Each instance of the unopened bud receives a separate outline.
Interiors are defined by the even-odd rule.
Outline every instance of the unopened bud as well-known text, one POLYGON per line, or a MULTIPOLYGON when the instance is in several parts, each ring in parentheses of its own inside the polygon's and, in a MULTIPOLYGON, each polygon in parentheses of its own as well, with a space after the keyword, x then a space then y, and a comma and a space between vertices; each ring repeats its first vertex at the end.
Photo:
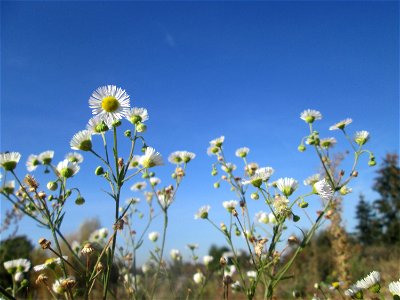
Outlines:
POLYGON ((95 175, 99 176, 104 174, 104 170, 103 167, 99 166, 98 166, 95 171, 95 175))
POLYGON ((147 130, 147 126, 143 123, 138 123, 136 126, 136 128, 138 132, 145 132, 147 130))
POLYGON ((257 192, 253 192, 251 195, 251 199, 256 200, 260 199, 259 198, 259 194, 257 192))
POLYGON ((307 149, 306 148, 302 143, 301 145, 299 145, 297 149, 298 149, 299 152, 303 152, 307 149))
POLYGON ((353 177, 357 177, 358 175, 358 171, 353 171, 351 175, 353 177))
POLYGON ((51 181, 47 183, 47 188, 52 191, 55 191, 58 187, 58 186, 57 182, 51 181))
POLYGON ((130 130, 126 130, 124 133, 124 134, 126 137, 130 137, 131 135, 131 131, 130 130))
POLYGON ((84 204, 85 203, 85 199, 82 197, 80 196, 76 198, 75 203, 75 204, 80 205, 84 204))
POLYGON ((216 189, 220 187, 220 183, 219 182, 215 182, 217 183, 214 183, 213 187, 214 185, 214 189, 215 187, 216 189))
POLYGON ((119 120, 115 120, 112 124, 113 127, 119 127, 121 125, 121 121, 119 120))

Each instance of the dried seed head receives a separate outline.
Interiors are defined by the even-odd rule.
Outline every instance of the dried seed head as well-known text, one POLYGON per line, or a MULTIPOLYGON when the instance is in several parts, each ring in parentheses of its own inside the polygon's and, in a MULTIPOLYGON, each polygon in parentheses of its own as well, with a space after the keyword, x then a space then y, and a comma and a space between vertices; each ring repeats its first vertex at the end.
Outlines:
POLYGON ((185 173, 183 169, 184 168, 178 167, 175 169, 175 172, 176 176, 180 178, 185 176, 185 173))
POLYGON ((47 285, 48 279, 48 277, 44 274, 40 274, 37 278, 35 282, 38 285, 43 284, 47 285))
POLYGON ((124 221, 121 219, 116 222, 118 223, 115 223, 113 227, 114 227, 114 230, 122 230, 124 226, 124 221))
POLYGON ((24 181, 29 187, 29 188, 33 189, 33 191, 37 189, 39 187, 39 183, 37 181, 32 175, 28 174, 27 174, 24 179, 24 181))
POLYGON ((96 267, 96 271, 98 272, 102 272, 104 268, 103 264, 100 262, 99 262, 96 267))
POLYGON ((225 257, 221 257, 219 263, 220 261, 220 265, 222 266, 225 266, 227 263, 227 259, 225 257))
POLYGON ((118 161, 118 165, 121 169, 124 165, 124 161, 123 158, 119 158, 118 161))
POLYGON ((87 243, 83 246, 83 247, 81 251, 82 254, 84 255, 88 255, 92 254, 95 250, 95 248, 91 245, 93 244, 87 243))
POLYGON ((291 235, 288 239, 288 243, 291 244, 298 244, 299 242, 300 241, 296 238, 298 237, 296 237, 292 235, 292 237, 291 235))
POLYGON ((38 241, 40 245, 43 250, 50 248, 51 242, 48 240, 44 238, 40 238, 39 241, 38 241))
POLYGON ((226 286, 232 283, 233 283, 232 277, 228 275, 225 275, 223 279, 223 284, 226 286))
POLYGON ((65 289, 72 289, 76 284, 77 283, 75 279, 71 278, 67 278, 65 279, 61 282, 61 286, 65 289))
POLYGON ((238 213, 234 207, 232 210, 233 211, 231 211, 233 216, 237 217, 238 215, 238 213))
POLYGON ((46 194, 44 191, 42 191, 38 193, 38 197, 43 200, 45 199, 47 195, 46 194))

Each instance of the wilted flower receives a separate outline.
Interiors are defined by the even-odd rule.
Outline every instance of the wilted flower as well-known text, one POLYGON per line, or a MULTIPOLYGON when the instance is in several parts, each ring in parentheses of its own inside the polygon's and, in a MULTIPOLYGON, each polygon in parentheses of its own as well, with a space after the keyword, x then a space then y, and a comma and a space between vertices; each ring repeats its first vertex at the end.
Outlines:
POLYGON ((235 153, 236 156, 242 158, 246 157, 250 150, 250 149, 246 147, 242 147, 242 148, 237 149, 235 153))
POLYGON ((206 278, 205 277, 199 270, 198 272, 194 274, 193 279, 196 284, 202 284, 204 283, 206 278))
POLYGON ((92 135, 90 131, 86 130, 81 130, 83 131, 80 131, 74 135, 70 142, 71 149, 78 150, 86 151, 90 151, 92 148, 92 135))
POLYGON ((239 203, 235 200, 232 200, 228 201, 224 201, 222 204, 223 206, 227 211, 231 213, 235 208, 238 204, 239 203))
POLYGON ((40 161, 38 156, 36 155, 30 154, 26 163, 27 170, 30 172, 34 171, 40 165, 40 161))
POLYGON ((337 130, 341 129, 342 130, 348 125, 352 123, 352 119, 351 118, 347 118, 347 119, 341 121, 329 127, 329 130, 337 130))
POLYGON ((379 285, 380 279, 380 273, 376 271, 372 271, 371 273, 364 278, 356 282, 356 286, 361 289, 370 289, 371 291, 376 293, 380 291, 380 283, 379 285))
POLYGON ((6 153, 0 153, 0 166, 6 170, 7 171, 11 171, 15 169, 21 157, 20 153, 16 152, 10 152, 6 153))
POLYGON ((155 148, 147 147, 145 151, 145 154, 141 156, 139 160, 139 164, 143 166, 145 168, 150 168, 156 166, 163 165, 163 162, 161 154, 154 149, 155 148))
POLYGON ((369 132, 367 131, 359 131, 358 133, 357 131, 354 137, 354 141, 360 146, 365 144, 369 139, 369 132))
POLYGON ((157 232, 152 232, 150 233, 149 233, 148 237, 150 241, 155 242, 157 241, 159 237, 159 233, 157 232))
POLYGON ((57 168, 57 170, 61 177, 68 178, 72 177, 73 176, 79 171, 80 167, 77 163, 70 162, 68 159, 66 159, 58 163, 57 168))
POLYGON ((295 179, 285 177, 287 178, 281 178, 277 180, 276 185, 279 190, 287 197, 289 196, 297 189, 298 185, 297 181, 295 179))
POLYGON ((300 118, 306 122, 307 123, 312 123, 316 120, 318 120, 322 119, 322 116, 320 112, 316 110, 306 109, 308 110, 304 110, 300 115, 300 118))
POLYGON ((97 88, 93 93, 89 99, 89 106, 92 110, 93 115, 102 115, 111 123, 124 117, 129 113, 130 101, 129 96, 126 91, 113 85, 108 85, 97 88))
POLYGON ((208 205, 204 206, 203 205, 195 215, 194 218, 197 219, 201 218, 202 219, 206 219, 208 217, 208 213, 210 209, 210 206, 208 205))

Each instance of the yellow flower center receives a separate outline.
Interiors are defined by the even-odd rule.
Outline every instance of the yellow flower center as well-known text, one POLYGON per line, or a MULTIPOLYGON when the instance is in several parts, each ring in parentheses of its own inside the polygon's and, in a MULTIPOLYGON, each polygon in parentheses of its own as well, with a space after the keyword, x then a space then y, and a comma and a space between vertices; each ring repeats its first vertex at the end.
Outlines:
POLYGON ((113 96, 107 96, 102 99, 102 104, 101 104, 103 109, 107 112, 112 112, 116 111, 119 107, 119 103, 117 99, 113 96))

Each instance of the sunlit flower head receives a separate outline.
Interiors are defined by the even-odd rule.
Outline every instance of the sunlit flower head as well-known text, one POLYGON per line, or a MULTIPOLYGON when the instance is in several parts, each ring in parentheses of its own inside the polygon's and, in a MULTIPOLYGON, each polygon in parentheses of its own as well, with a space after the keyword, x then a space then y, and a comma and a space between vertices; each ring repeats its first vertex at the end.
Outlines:
POLYGON ((13 180, 9 181, 6 181, 3 186, 3 187, 0 188, 0 192, 3 192, 9 195, 14 193, 15 187, 15 181, 13 180))
POLYGON ((235 153, 236 156, 242 158, 246 157, 250 150, 250 149, 246 147, 242 147, 242 148, 237 149, 235 153))
POLYGON ((146 182, 142 181, 143 182, 138 182, 132 185, 130 189, 133 191, 140 191, 146 188, 147 184, 146 182))
POLYGON ((161 183, 161 179, 157 177, 151 177, 149 180, 152 186, 156 186, 161 183))
POLYGON ((150 168, 156 166, 163 165, 163 160, 161 154, 154 149, 155 148, 147 147, 145 151, 145 154, 141 156, 139 160, 139 164, 145 168, 150 168))
POLYGON ((252 279, 256 279, 257 275, 257 272, 255 271, 247 271, 246 274, 248 278, 252 279))
POLYGON ((86 129, 92 134, 100 134, 107 131, 111 128, 112 128, 112 121, 109 119, 104 116, 106 115, 100 114, 102 115, 97 115, 89 119, 86 129))
POLYGON ((288 205, 289 204, 289 200, 284 196, 280 195, 276 195, 273 202, 273 206, 275 210, 275 214, 280 216, 284 216, 286 217, 290 216, 291 212, 291 211, 288 205))
POLYGON ((138 124, 138 123, 147 121, 149 118, 149 116, 146 108, 140 108, 134 107, 128 111, 125 118, 133 124, 138 124))
POLYGON ((347 119, 341 121, 329 127, 329 130, 342 130, 348 125, 352 123, 352 119, 351 118, 347 118, 347 119))
POLYGON ((363 299, 363 294, 362 289, 356 286, 357 285, 352 285, 343 293, 347 296, 352 298, 353 299, 363 299))
MULTIPOLYGON (((42 270, 50 269, 54 270, 56 266, 60 265, 62 261, 60 257, 56 257, 58 258, 50 258, 48 259, 42 264, 34 266, 33 269, 35 272, 44 271, 42 270)), ((64 260, 67 260, 68 258, 67 256, 63 256, 64 260)))
POLYGON ((205 219, 209 216, 208 215, 210 208, 210 206, 208 205, 204 206, 203 205, 195 215, 194 218, 197 219, 205 219))
POLYGON ((381 278, 380 273, 376 271, 372 271, 371 273, 364 278, 356 282, 356 286, 361 289, 369 289, 373 292, 379 292, 380 288, 380 284, 379 283, 381 278))
POLYGON ((295 179, 285 177, 287 178, 281 178, 277 180, 276 185, 279 190, 287 197, 291 195, 297 188, 298 187, 298 183, 295 179))
POLYGON ((149 240, 153 242, 156 242, 158 239, 160 234, 157 232, 150 232, 148 236, 149 240))
POLYGON ((390 292, 394 297, 395 295, 400 297, 400 279, 399 281, 391 282, 388 287, 390 292))
POLYGON ((41 163, 38 155, 36 155, 31 154, 28 158, 26 164, 27 170, 30 172, 34 171, 41 163))
POLYGON ((198 272, 194 274, 193 279, 195 283, 199 285, 204 283, 206 279, 204 275, 199 270, 198 272))
POLYGON ((168 161, 173 164, 178 164, 182 163, 181 151, 176 151, 172 153, 171 153, 168 158, 168 161))
POLYGON ((52 162, 54 155, 54 151, 48 150, 49 151, 45 151, 39 154, 38 157, 39 161, 44 165, 48 165, 52 162))
POLYGON ((9 274, 14 274, 19 273, 28 272, 31 266, 31 264, 29 260, 28 259, 20 258, 18 259, 7 261, 3 263, 4 267, 9 274))
POLYGON ((354 137, 354 141, 359 145, 363 145, 368 141, 370 136, 368 131, 357 131, 354 137))
POLYGON ((21 157, 20 153, 16 152, 10 152, 6 153, 0 153, 0 166, 6 170, 7 171, 11 171, 15 169, 21 157))
POLYGON ((83 156, 79 153, 75 152, 72 152, 68 153, 65 157, 65 159, 69 160, 69 161, 74 163, 78 163, 78 164, 83 162, 83 156))
POLYGON ((75 150, 90 151, 92 148, 92 135, 90 131, 86 130, 82 130, 75 134, 71 140, 70 143, 71 148, 75 150))
POLYGON ((236 169, 236 165, 232 163, 226 163, 226 165, 222 165, 221 168, 224 172, 229 173, 235 170, 236 169))
POLYGON ((307 185, 311 185, 312 186, 317 182, 319 181, 321 176, 319 175, 321 174, 316 174, 312 175, 306 178, 303 182, 303 184, 307 186, 307 185))
POLYGON ((89 242, 95 242, 100 243, 104 242, 108 235, 108 229, 106 228, 100 228, 91 233, 89 237, 89 242))
POLYGON ((130 104, 130 100, 129 96, 126 91, 113 85, 108 85, 97 88, 93 93, 89 99, 89 106, 92 110, 93 115, 103 115, 108 121, 112 123, 117 120, 121 119, 126 116, 129 112, 130 104))
POLYGON ((326 138, 320 139, 320 146, 325 149, 328 149, 333 147, 337 142, 335 138, 331 137, 330 138, 326 138))
POLYGON ((267 213, 262 211, 258 212, 255 216, 256 221, 260 223, 268 224, 269 222, 269 217, 267 213))
POLYGON ((175 249, 173 249, 170 251, 170 255, 172 259, 172 260, 176 261, 180 261, 182 260, 182 256, 179 250, 175 249))
POLYGON ((256 187, 260 187, 262 183, 263 182, 267 182, 274 172, 274 169, 270 167, 265 167, 255 170, 255 171, 254 175, 249 178, 248 180, 245 180, 241 183, 245 185, 247 184, 251 184, 256 187))
POLYGON ((128 169, 133 169, 138 167, 139 165, 140 157, 139 155, 135 155, 132 157, 132 161, 131 159, 128 169))
POLYGON ((326 200, 326 201, 331 199, 334 193, 330 185, 325 178, 319 181, 314 184, 314 187, 319 196, 324 200, 326 200))
POLYGON ((258 164, 254 162, 251 162, 247 164, 244 169, 245 169, 246 173, 250 176, 254 175, 256 170, 260 167, 259 166, 258 164))
POLYGON ((308 110, 304 110, 300 115, 300 118, 306 122, 307 123, 312 123, 316 120, 321 120, 322 118, 322 116, 320 112, 316 110, 306 109, 308 110))
POLYGON ((68 160, 69 159, 64 159, 64 160, 58 163, 57 168, 56 168, 61 177, 68 178, 72 177, 73 176, 79 171, 80 167, 77 163, 74 163, 68 160))
POLYGON ((196 157, 195 153, 194 153, 187 151, 180 151, 180 155, 181 159, 184 163, 187 163, 194 159, 196 157))
POLYGON ((238 204, 239 203, 235 200, 231 200, 227 201, 224 201, 222 204, 225 209, 229 212, 231 213, 233 210, 234 209, 235 209, 238 204))
POLYGON ((277 222, 277 221, 275 216, 272 212, 268 214, 269 222, 269 223, 274 224, 278 223, 277 222))
POLYGON ((208 147, 207 150, 207 154, 210 156, 214 155, 218 155, 220 153, 221 149, 218 147, 212 145, 208 147))
POLYGON ((225 139, 225 137, 223 136, 220 137, 210 141, 210 146, 212 146, 220 148, 222 146, 225 139))
POLYGON ((203 261, 204 265, 208 266, 214 259, 214 257, 209 255, 207 255, 203 257, 203 261))

